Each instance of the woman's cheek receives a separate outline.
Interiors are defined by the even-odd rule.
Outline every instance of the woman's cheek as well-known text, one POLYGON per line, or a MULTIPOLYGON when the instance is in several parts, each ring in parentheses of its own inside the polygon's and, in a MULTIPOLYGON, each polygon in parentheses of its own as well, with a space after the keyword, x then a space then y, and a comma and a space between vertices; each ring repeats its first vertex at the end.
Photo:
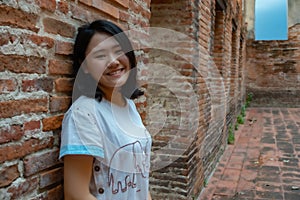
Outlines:
POLYGON ((128 57, 124 54, 125 55, 123 55, 118 58, 121 64, 125 67, 129 69, 130 67, 128 66, 130 66, 128 57))
POLYGON ((92 77, 96 80, 100 80, 100 79, 102 76, 105 70, 105 65, 103 63, 99 62, 89 62, 88 65, 88 70, 92 77))

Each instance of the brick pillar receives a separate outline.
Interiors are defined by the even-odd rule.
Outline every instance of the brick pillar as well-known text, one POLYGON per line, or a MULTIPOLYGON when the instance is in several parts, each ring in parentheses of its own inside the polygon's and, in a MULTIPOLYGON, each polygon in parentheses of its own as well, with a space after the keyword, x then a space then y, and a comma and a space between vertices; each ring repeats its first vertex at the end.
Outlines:
MULTIPOLYGON (((197 34, 199 34, 199 25, 195 18, 199 13, 199 2, 183 1, 180 0, 164 1, 151 1, 151 9, 152 13, 150 23, 151 27, 156 27, 165 28, 176 35, 183 35, 182 37, 166 38, 161 43, 161 49, 151 49, 149 52, 150 63, 153 63, 152 69, 155 68, 155 72, 149 69, 153 76, 152 83, 148 85, 147 107, 152 110, 147 113, 156 113, 155 117, 148 118, 147 124, 152 124, 153 130, 156 133, 154 137, 153 150, 154 154, 153 161, 156 163, 166 163, 167 165, 162 168, 152 172, 151 183, 151 190, 152 194, 155 199, 185 199, 197 194, 201 190, 201 186, 203 182, 203 169, 199 154, 200 149, 204 134, 203 129, 197 133, 197 126, 194 131, 190 131, 194 125, 199 123, 199 118, 205 119, 204 113, 193 113, 197 108, 203 111, 205 100, 205 95, 200 97, 204 99, 197 98, 198 89, 205 85, 203 78, 199 77, 197 70, 200 61, 196 50, 198 42, 197 34)), ((205 89, 201 89, 204 93, 208 93, 205 89)))

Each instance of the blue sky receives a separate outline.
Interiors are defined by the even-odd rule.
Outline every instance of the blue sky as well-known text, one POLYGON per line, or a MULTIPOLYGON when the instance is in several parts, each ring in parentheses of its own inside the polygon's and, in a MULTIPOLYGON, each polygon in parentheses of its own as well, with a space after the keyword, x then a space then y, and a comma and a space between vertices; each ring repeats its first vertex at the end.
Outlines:
POLYGON ((256 0, 255 7, 255 40, 287 40, 288 24, 288 4, 287 0, 256 0))

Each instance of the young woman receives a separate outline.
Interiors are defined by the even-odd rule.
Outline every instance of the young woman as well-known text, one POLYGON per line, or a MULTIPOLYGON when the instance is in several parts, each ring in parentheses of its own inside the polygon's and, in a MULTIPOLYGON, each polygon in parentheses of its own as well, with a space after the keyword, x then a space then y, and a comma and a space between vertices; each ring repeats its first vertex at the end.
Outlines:
POLYGON ((151 200, 148 190, 149 184, 149 176, 151 141, 151 137, 143 124, 132 99, 144 94, 137 89, 136 78, 136 61, 132 46, 126 35, 118 26, 111 22, 103 20, 98 20, 87 25, 80 27, 74 44, 73 65, 76 76, 73 93, 73 103, 65 115, 62 127, 60 157, 64 162, 64 191, 66 200, 78 199, 83 200, 97 199, 110 200, 151 200))

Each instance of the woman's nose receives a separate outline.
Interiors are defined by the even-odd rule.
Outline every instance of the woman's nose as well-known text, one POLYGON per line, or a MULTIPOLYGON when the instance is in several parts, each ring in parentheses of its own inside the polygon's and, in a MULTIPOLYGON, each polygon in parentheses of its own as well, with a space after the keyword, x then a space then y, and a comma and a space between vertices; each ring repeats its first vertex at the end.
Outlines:
POLYGON ((117 67, 120 63, 118 59, 118 57, 112 56, 110 56, 109 63, 108 62, 108 67, 117 67))

